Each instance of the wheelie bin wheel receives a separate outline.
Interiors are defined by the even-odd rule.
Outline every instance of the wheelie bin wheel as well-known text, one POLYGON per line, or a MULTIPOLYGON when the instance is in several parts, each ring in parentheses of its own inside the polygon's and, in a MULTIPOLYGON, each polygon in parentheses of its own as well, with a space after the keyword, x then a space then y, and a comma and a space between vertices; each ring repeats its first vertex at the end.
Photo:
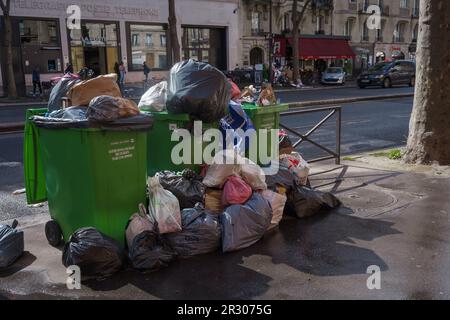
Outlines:
POLYGON ((62 232, 60 227, 58 223, 54 220, 51 220, 46 223, 45 228, 45 234, 48 241, 50 245, 56 247, 61 243, 62 239, 62 232))

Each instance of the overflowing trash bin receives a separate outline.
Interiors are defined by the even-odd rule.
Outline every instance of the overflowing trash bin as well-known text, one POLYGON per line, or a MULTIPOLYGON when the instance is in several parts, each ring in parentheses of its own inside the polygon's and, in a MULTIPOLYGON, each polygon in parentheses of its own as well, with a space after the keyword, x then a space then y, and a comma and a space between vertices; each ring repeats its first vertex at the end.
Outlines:
POLYGON ((109 276, 128 265, 141 272, 152 272, 168 265, 172 260, 220 250, 224 253, 244 249, 256 243, 281 222, 285 213, 303 219, 339 207, 340 201, 330 193, 314 190, 308 186, 309 165, 297 152, 286 135, 277 137, 276 143, 284 150, 281 155, 273 153, 271 138, 267 139, 270 161, 279 161, 279 171, 273 175, 265 175, 263 162, 249 159, 242 131, 265 129, 279 129, 280 113, 288 109, 288 104, 277 104, 272 87, 267 85, 259 94, 251 86, 242 92, 214 67, 194 61, 185 61, 172 67, 169 81, 149 89, 138 104, 121 97, 115 85, 110 86, 112 77, 108 76, 77 84, 68 93, 83 105, 51 111, 44 109, 30 109, 27 113, 24 149, 25 180, 28 204, 48 201, 51 220, 46 224, 45 231, 48 242, 56 247, 64 238, 65 244, 62 260, 64 265, 79 265, 84 274, 101 278, 109 276), (232 145, 223 144, 209 164, 195 152, 204 152, 209 142, 204 142, 203 133, 210 128, 232 133, 232 145), (182 163, 173 155, 174 149, 181 141, 172 141, 172 134, 179 129, 186 129, 187 137, 191 139, 191 160, 182 163), (101 93, 90 84, 100 82, 105 83, 101 93), (196 120, 202 121, 201 133, 193 124, 196 120))
POLYGON ((124 246, 124 231, 130 215, 136 208, 138 204, 146 202, 147 156, 147 131, 151 129, 153 121, 150 116, 131 117, 107 123, 94 123, 87 120, 73 121, 64 121, 50 118, 35 116, 31 128, 36 128, 26 142, 26 151, 35 151, 32 155, 25 153, 25 166, 27 191, 32 202, 48 200, 50 214, 53 220, 46 224, 46 236, 51 244, 58 245, 62 238, 67 241, 76 230, 83 227, 94 227, 108 236, 116 240, 120 245, 124 246), (41 178, 45 178, 46 189, 45 198, 42 189, 41 178), (29 141, 35 142, 32 149, 29 148, 29 141), (42 174, 40 167, 35 165, 42 162, 42 174), (40 194, 36 194, 35 190, 39 190, 40 194))
POLYGON ((189 163, 175 164, 172 158, 172 149, 180 142, 171 140, 173 132, 178 129, 185 129, 191 132, 191 138, 194 138, 193 127, 194 129, 194 121, 187 113, 179 114, 173 114, 166 111, 160 112, 148 112, 154 119, 153 130, 148 132, 147 141, 148 159, 148 175, 152 176, 161 171, 167 170, 176 172, 186 169, 191 169, 198 173, 200 169, 199 164, 195 164, 193 150, 196 143, 200 144, 202 151, 206 144, 201 141, 201 135, 207 130, 213 128, 218 129, 219 123, 208 123, 202 122, 202 132, 197 135, 197 139, 192 141, 197 141, 192 144, 192 156, 189 163))

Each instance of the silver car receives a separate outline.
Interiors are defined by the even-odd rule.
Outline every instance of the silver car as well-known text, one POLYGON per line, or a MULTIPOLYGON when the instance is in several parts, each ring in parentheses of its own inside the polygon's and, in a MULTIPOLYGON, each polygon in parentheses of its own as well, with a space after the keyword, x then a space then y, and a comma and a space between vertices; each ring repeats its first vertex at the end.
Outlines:
POLYGON ((331 67, 324 70, 326 71, 322 73, 321 83, 324 84, 338 84, 342 85, 346 83, 345 82, 346 72, 340 67, 331 67))

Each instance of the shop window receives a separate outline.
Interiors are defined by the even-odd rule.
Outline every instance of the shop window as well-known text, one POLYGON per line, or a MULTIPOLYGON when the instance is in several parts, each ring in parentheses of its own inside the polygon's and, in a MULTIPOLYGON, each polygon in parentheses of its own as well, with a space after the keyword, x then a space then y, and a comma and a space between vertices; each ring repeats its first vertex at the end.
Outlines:
POLYGON ((38 67, 41 73, 45 73, 62 72, 62 53, 61 49, 58 24, 57 20, 46 20, 24 19, 19 22, 20 39, 22 54, 22 59, 24 63, 24 69, 25 73, 29 74, 38 67))
POLYGON ((114 73, 114 65, 119 62, 118 33, 118 23, 88 22, 82 21, 81 26, 81 30, 68 30, 70 42, 70 47, 71 61, 75 72, 77 72, 86 66, 94 71, 95 75, 110 73, 114 73))
POLYGON ((134 24, 128 24, 128 31, 131 36, 131 45, 129 48, 132 58, 129 67, 130 70, 137 71, 143 70, 143 63, 145 62, 152 69, 168 69, 167 48, 166 38, 167 34, 167 28, 162 25, 134 24), (135 35, 140 39, 145 39, 145 42, 141 43, 140 41, 135 42, 134 37, 135 35))
POLYGON ((139 35, 137 34, 132 34, 132 41, 131 41, 133 46, 139 46, 139 35))
POLYGON ((225 29, 221 28, 207 28, 187 27, 183 27, 182 45, 183 57, 185 59, 193 59, 199 61, 206 62, 222 70, 226 70, 226 50, 225 29))

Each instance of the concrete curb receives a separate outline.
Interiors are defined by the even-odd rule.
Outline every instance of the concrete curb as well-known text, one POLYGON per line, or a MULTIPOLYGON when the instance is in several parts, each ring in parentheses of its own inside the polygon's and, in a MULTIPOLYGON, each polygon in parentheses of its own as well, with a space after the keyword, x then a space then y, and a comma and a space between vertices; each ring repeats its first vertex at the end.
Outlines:
POLYGON ((22 131, 24 130, 25 122, 13 122, 15 123, 0 124, 0 133, 5 133, 9 132, 22 131))
POLYGON ((335 99, 325 100, 309 101, 301 102, 289 103, 289 108, 293 109, 306 107, 313 106, 333 105, 340 104, 345 104, 349 103, 365 101, 380 100, 394 99, 398 98, 413 97, 415 93, 407 93, 403 94, 388 95, 378 96, 357 97, 347 98, 335 99))
POLYGON ((356 84, 351 84, 353 85, 335 86, 331 86, 333 85, 322 87, 312 87, 294 88, 296 87, 288 88, 280 88, 274 89, 275 94, 276 93, 280 93, 299 92, 312 91, 331 90, 346 89, 353 88, 357 88, 356 84))

